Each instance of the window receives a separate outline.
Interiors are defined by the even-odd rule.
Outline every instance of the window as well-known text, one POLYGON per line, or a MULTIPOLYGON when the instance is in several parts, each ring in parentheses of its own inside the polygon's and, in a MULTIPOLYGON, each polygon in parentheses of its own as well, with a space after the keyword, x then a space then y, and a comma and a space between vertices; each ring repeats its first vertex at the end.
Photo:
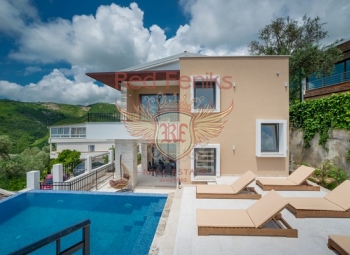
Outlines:
POLYGON ((194 109, 207 108, 207 107, 211 108, 215 108, 215 98, 216 86, 215 82, 211 82, 211 81, 207 82, 203 81, 195 81, 194 84, 194 109))
POLYGON ((345 62, 340 62, 342 63, 337 63, 334 67, 334 69, 332 73, 328 76, 325 77, 324 82, 325 84, 323 85, 327 86, 331 85, 338 84, 344 81, 344 74, 345 62))
POLYGON ((59 128, 51 128, 51 137, 70 137, 70 128, 68 127, 63 127, 59 128))
POLYGON ((82 137, 86 137, 86 127, 71 127, 73 128, 67 127, 53 127, 49 130, 51 130, 51 137, 58 138, 68 138, 73 137, 71 138, 82 137))
POLYGON ((345 73, 346 71, 345 75, 346 73, 345 78, 346 81, 350 81, 350 59, 345 61, 347 62, 345 64, 346 66, 345 73))
POLYGON ((71 128, 71 137, 86 137, 86 128, 84 127, 79 127, 75 128, 71 128))
POLYGON ((197 146, 193 149, 191 161, 191 181, 199 181, 203 180, 214 179, 220 176, 220 144, 210 144, 205 146, 197 146))
POLYGON ((143 108, 144 109, 148 108, 148 110, 152 115, 156 115, 162 112, 163 109, 166 109, 167 114, 160 116, 160 120, 163 121, 169 121, 173 122, 178 121, 178 112, 177 114, 179 98, 177 93, 173 94, 144 94, 140 95, 140 98, 141 104, 143 108))
POLYGON ((287 153, 287 120, 269 120, 258 119, 256 122, 256 157, 286 157, 287 153))
POLYGON ((200 109, 209 107, 214 109, 214 112, 220 112, 220 92, 218 88, 220 84, 220 77, 216 75, 211 75, 212 80, 209 80, 207 76, 191 76, 191 82, 192 86, 191 91, 191 100, 194 102, 192 106, 192 112, 198 112, 200 109))
POLYGON ((88 152, 94 152, 95 150, 95 145, 88 145, 88 152))
POLYGON ((275 123, 273 124, 261 124, 261 152, 278 152, 279 150, 279 125, 275 123))

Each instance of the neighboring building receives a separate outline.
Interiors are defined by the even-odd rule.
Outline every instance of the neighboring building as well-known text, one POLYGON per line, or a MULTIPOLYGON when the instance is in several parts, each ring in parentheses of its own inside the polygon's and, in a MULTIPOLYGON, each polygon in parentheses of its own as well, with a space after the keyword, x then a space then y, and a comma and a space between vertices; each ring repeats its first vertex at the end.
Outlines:
POLYGON ((115 141, 106 139, 86 139, 86 126, 85 122, 80 124, 72 124, 52 126, 50 128, 50 136, 49 140, 50 148, 50 159, 56 158, 61 151, 66 149, 75 150, 81 152, 81 158, 88 156, 93 156, 101 154, 107 152, 111 147, 115 145, 115 141))
POLYGON ((337 43, 336 45, 343 53, 343 59, 339 62, 335 64, 334 69, 331 75, 319 78, 314 75, 312 75, 307 79, 305 95, 304 96, 305 99, 312 99, 328 95, 335 93, 340 93, 350 91, 350 38, 337 43))
POLYGON ((166 160, 159 152, 169 155, 171 159, 176 159, 177 181, 184 183, 195 183, 214 180, 220 176, 241 174, 250 169, 259 176, 288 176, 288 150, 289 90, 288 86, 289 76, 289 56, 236 56, 210 57, 183 52, 184 53, 140 65, 116 72, 100 73, 88 73, 87 75, 111 87, 121 91, 121 100, 120 107, 126 122, 86 122, 86 140, 113 140, 116 148, 116 173, 119 174, 119 157, 122 153, 122 159, 132 174, 132 185, 136 187, 138 180, 136 157, 136 145, 141 142, 142 166, 145 171, 149 165, 166 160), (153 117, 147 116, 147 109, 153 117))

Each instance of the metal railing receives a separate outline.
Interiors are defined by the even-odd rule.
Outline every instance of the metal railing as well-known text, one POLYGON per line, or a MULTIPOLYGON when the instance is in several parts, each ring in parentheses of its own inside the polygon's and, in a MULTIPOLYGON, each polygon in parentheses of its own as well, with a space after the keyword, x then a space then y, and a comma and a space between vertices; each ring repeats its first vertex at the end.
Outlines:
MULTIPOLYGON (((88 122, 112 122, 129 121, 148 121, 153 122, 154 120, 153 118, 149 116, 135 115, 128 116, 128 118, 125 117, 119 113, 89 113, 88 116, 88 122)), ((164 112, 164 114, 160 114, 158 118, 158 121, 164 121, 175 122, 179 121, 179 113, 175 112, 169 112, 164 112)))
POLYGON ((67 254, 71 254, 82 249, 83 254, 86 255, 90 254, 90 226, 91 222, 88 219, 81 222, 71 226, 53 234, 42 239, 17 250, 8 255, 18 255, 27 254, 37 250, 51 243, 56 242, 56 254, 60 255, 67 254), (82 240, 79 242, 69 247, 63 251, 61 251, 61 239, 66 236, 80 229, 82 229, 82 240))
POLYGON ((88 122, 120 122, 120 113, 118 112, 114 113, 88 113, 88 122))
POLYGON ((311 90, 320 88, 334 85, 350 81, 350 71, 346 71, 348 72, 344 72, 337 74, 313 80, 311 82, 307 82, 306 90, 311 90))
POLYGON ((63 164, 63 180, 65 181, 69 179, 73 178, 74 174, 74 169, 77 168, 76 171, 81 172, 85 172, 86 170, 86 163, 85 165, 86 159, 83 159, 77 164, 72 163, 68 164, 63 164))
MULTIPOLYGON (((114 170, 114 163, 110 163, 105 165, 104 165, 92 170, 90 173, 84 173, 76 177, 74 177, 64 182, 54 182, 50 185, 50 189, 55 190, 60 190, 81 191, 98 190, 98 185, 104 182, 108 179, 113 177, 114 173, 113 168, 114 170)), ((40 185, 40 189, 48 189, 45 184, 41 182, 40 185)))

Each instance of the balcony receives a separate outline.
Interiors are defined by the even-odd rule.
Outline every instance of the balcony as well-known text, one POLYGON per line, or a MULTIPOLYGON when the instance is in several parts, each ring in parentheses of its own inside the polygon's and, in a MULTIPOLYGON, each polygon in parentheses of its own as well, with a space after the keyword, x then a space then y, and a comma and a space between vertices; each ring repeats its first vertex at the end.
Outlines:
MULTIPOLYGON (((119 122, 124 119, 130 121, 155 121, 147 116, 136 116, 132 118, 125 119, 125 117, 120 115, 120 113, 89 113, 88 116, 88 122, 119 122)), ((178 122, 179 120, 179 114, 176 112, 164 112, 163 114, 159 114, 158 120, 161 121, 178 122)))
POLYGON ((346 72, 345 72, 333 75, 330 76, 312 80, 312 82, 308 82, 306 86, 306 89, 304 98, 307 99, 315 98, 335 93, 339 93, 343 92, 350 91, 350 71, 346 72))
POLYGON ((118 112, 114 113, 88 113, 88 122, 120 122, 120 113, 118 112))
POLYGON ((85 138, 86 136, 86 127, 84 126, 78 126, 80 127, 74 126, 62 126, 58 127, 51 127, 50 130, 50 137, 53 138, 85 138))

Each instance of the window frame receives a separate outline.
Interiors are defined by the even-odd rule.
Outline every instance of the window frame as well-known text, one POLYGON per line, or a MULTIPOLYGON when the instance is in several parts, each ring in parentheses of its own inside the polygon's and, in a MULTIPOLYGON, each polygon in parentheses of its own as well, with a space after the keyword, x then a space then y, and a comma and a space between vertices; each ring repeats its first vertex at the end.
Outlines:
POLYGON ((287 157, 287 152, 288 148, 287 143, 287 120, 273 120, 261 119, 257 119, 256 122, 256 156, 259 157, 287 157), (263 124, 273 124, 278 125, 278 151, 262 151, 261 144, 261 129, 263 124))
POLYGON ((221 160, 220 153, 220 144, 210 144, 206 145, 195 145, 191 152, 191 181, 203 181, 214 180, 219 177, 220 177, 221 172, 220 169, 220 158, 221 160), (216 154, 215 157, 214 161, 215 163, 215 171, 216 171, 215 175, 194 175, 195 163, 195 149, 207 149, 205 148, 212 149, 210 148, 215 149, 216 154))
POLYGON ((95 145, 88 145, 88 152, 95 152, 95 145), (93 148, 93 150, 90 149, 93 148))
MULTIPOLYGON (((195 83, 197 82, 212 83, 214 88, 215 108, 212 112, 220 112, 220 107, 221 103, 220 98, 220 75, 215 75, 213 74, 209 77, 213 77, 216 79, 207 79, 209 75, 194 75, 190 76, 190 85, 191 83, 190 92, 191 102, 194 102, 195 96, 195 87, 196 89, 195 83), (205 80, 204 81, 199 78, 205 78, 205 80)), ((198 109, 194 108, 194 103, 192 103, 191 106, 191 111, 192 113, 196 113, 200 111, 200 109, 198 109)))

